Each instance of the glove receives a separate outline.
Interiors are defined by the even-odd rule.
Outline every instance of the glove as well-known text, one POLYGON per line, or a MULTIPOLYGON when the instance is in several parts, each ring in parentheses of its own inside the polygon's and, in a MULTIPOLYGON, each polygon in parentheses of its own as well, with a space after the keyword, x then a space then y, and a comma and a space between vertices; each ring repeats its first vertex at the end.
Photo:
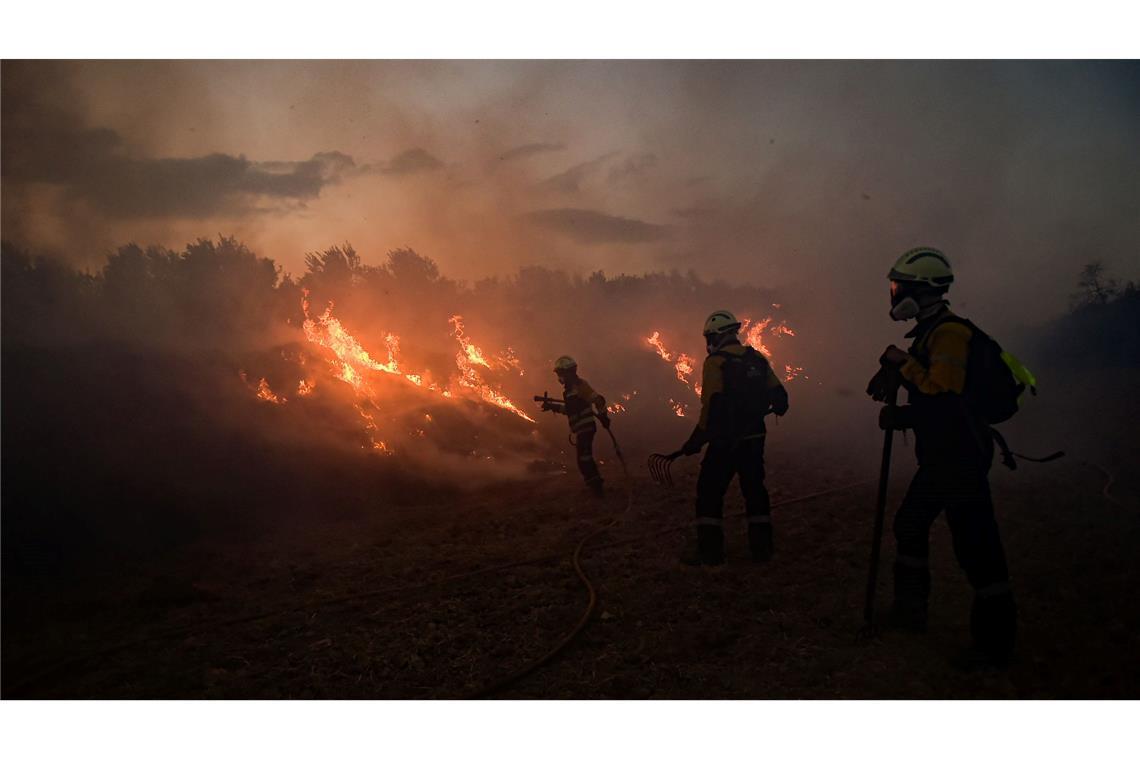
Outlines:
POLYGON ((549 402, 544 401, 542 404, 541 409, 543 412, 550 411, 554 408, 549 402))
POLYGON ((879 415, 879 426, 881 430, 905 430, 913 427, 913 420, 912 409, 909 405, 900 407, 887 405, 881 408, 879 415))
POLYGON ((908 353, 891 344, 886 348, 880 358, 880 363, 885 366, 893 366, 898 367, 905 363, 910 358, 908 353))
POLYGON ((682 454, 686 456, 694 455, 700 452, 703 445, 700 441, 690 438, 683 445, 681 449, 682 454))
POLYGON ((866 392, 872 399, 878 402, 885 402, 892 390, 898 386, 901 378, 896 367, 884 364, 876 374, 869 381, 866 392))

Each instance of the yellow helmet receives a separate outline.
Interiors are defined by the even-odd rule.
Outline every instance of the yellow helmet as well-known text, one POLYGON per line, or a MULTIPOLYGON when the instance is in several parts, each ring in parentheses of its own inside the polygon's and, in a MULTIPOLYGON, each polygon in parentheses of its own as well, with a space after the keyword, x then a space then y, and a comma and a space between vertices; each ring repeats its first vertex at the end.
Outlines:
POLYGON ((703 332, 705 336, 714 335, 722 335, 731 332, 737 332, 741 326, 739 322, 732 313, 726 310, 719 310, 712 313, 705 321, 703 332))
POLYGON ((944 253, 932 247, 918 247, 905 252, 895 263, 888 275, 888 279, 897 282, 915 282, 937 287, 949 286, 953 282, 954 278, 950 263, 944 253))
POLYGON ((563 355, 556 360, 554 366, 554 371, 558 373, 571 371, 576 369, 578 365, 576 361, 573 357, 567 355, 563 355))

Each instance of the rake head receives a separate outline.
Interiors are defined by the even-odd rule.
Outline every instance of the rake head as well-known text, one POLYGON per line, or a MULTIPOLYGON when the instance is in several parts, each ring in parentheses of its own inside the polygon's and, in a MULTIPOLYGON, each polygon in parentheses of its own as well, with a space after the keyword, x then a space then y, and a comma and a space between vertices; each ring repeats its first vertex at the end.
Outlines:
POLYGON ((678 451, 667 455, 654 453, 649 456, 648 461, 648 466, 652 479, 657 483, 661 485, 672 486, 673 482, 670 469, 673 461, 683 453, 678 451))

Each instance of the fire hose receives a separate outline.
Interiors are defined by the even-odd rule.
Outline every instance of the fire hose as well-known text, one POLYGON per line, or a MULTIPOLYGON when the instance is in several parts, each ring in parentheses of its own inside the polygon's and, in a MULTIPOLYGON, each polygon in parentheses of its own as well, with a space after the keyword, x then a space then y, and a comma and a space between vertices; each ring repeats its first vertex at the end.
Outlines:
MULTIPOLYGON (((103 658, 139 646, 180 637, 307 611, 317 607, 339 605, 404 592, 445 585, 480 576, 557 560, 565 556, 562 552, 556 552, 425 581, 324 598, 277 609, 211 621, 183 625, 74 655, 46 666, 6 690, 9 696, 16 698, 61 672, 97 658, 103 658)), ((487 696, 513 683, 547 663, 566 648, 587 626, 597 606, 597 591, 581 566, 582 552, 588 541, 613 526, 616 519, 589 534, 577 543, 572 559, 576 573, 588 592, 587 607, 571 631, 543 655, 504 678, 477 692, 474 696, 487 696)), ((872 483, 874 479, 855 482, 796 497, 772 502, 773 507, 790 505, 853 489, 872 483)), ((681 531, 691 526, 685 525, 669 527, 599 545, 596 550, 614 548, 681 531)), ((1120 505, 1116 497, 1109 492, 1116 479, 1108 470, 1093 464, 1107 479, 1101 495, 1107 500, 1120 505)), ((727 515, 731 517, 744 516, 744 511, 727 515)))
MULTIPOLYGON (((591 620, 596 609, 598 596, 596 588, 582 566, 581 559, 583 549, 589 541, 616 526, 625 515, 633 509, 633 489, 632 482, 624 456, 608 421, 604 419, 603 427, 608 432, 622 467, 627 500, 625 511, 607 522, 581 539, 576 546, 572 555, 571 562, 575 573, 587 591, 587 605, 572 629, 541 656, 532 660, 509 674, 471 694, 469 698, 475 699, 487 697, 520 680, 544 665, 555 657, 571 643, 587 626, 591 620)), ((594 413, 602 421, 601 415, 594 413)))

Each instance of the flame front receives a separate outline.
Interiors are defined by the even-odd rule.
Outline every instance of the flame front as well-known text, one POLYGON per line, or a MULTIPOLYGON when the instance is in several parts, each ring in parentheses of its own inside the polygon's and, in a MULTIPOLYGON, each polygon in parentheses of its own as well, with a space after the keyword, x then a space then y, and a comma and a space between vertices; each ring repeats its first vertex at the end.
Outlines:
MULTIPOLYGON (((771 315, 755 321, 749 318, 741 318, 740 339, 743 344, 753 347, 771 361, 772 352, 764 341, 765 333, 771 338, 796 337, 796 332, 782 319, 777 322, 771 315)), ((655 331, 646 338, 646 342, 662 360, 671 364, 677 379, 692 390, 700 398, 701 386, 699 380, 693 378, 697 365, 696 360, 691 356, 682 352, 671 351, 663 342, 660 331, 655 331)), ((806 377, 803 367, 785 364, 784 381, 789 381, 797 377, 806 377)), ((684 417, 686 405, 669 398, 669 404, 677 416, 684 417)), ((773 304, 774 308, 780 309, 780 304, 773 304)))
MULTIPOLYGON (((492 368, 492 363, 486 359, 481 349, 472 343, 466 336, 463 329, 463 319, 461 315, 453 315, 449 321, 453 329, 453 335, 461 347, 456 356, 456 364, 459 371, 458 384, 474 392, 481 400, 509 411, 531 422, 536 421, 523 412, 507 397, 484 381, 476 367, 492 368)), ((509 349, 507 355, 493 358, 495 365, 504 368, 512 367, 517 369, 518 362, 509 349)))
MULTIPOLYGON (((445 388, 432 381, 424 374, 406 371, 400 361, 400 338, 391 332, 384 335, 385 362, 373 357, 333 314, 334 303, 329 302, 323 313, 313 316, 308 289, 302 295, 303 333, 311 344, 327 350, 332 355, 327 359, 333 376, 352 387, 357 399, 354 406, 372 449, 385 454, 394 453, 390 443, 378 437, 380 426, 376 416, 379 406, 380 388, 375 384, 376 372, 397 377, 423 391, 449 400, 460 396, 471 396, 512 413, 531 422, 535 421, 518 408, 500 389, 490 384, 480 371, 504 370, 524 374, 511 348, 498 355, 487 354, 464 334, 462 316, 455 315, 450 320, 459 349, 456 355, 457 374, 445 388)), ((258 399, 275 404, 285 404, 288 398, 273 391, 264 377, 255 388, 242 370, 241 379, 253 389, 258 399)), ((311 379, 300 379, 296 392, 297 397, 310 397, 314 392, 317 384, 311 379)), ((297 365, 305 366, 304 354, 295 358, 297 365)), ((418 429, 411 434, 423 437, 426 431, 418 429)), ((424 419, 432 422, 429 413, 424 419)))

